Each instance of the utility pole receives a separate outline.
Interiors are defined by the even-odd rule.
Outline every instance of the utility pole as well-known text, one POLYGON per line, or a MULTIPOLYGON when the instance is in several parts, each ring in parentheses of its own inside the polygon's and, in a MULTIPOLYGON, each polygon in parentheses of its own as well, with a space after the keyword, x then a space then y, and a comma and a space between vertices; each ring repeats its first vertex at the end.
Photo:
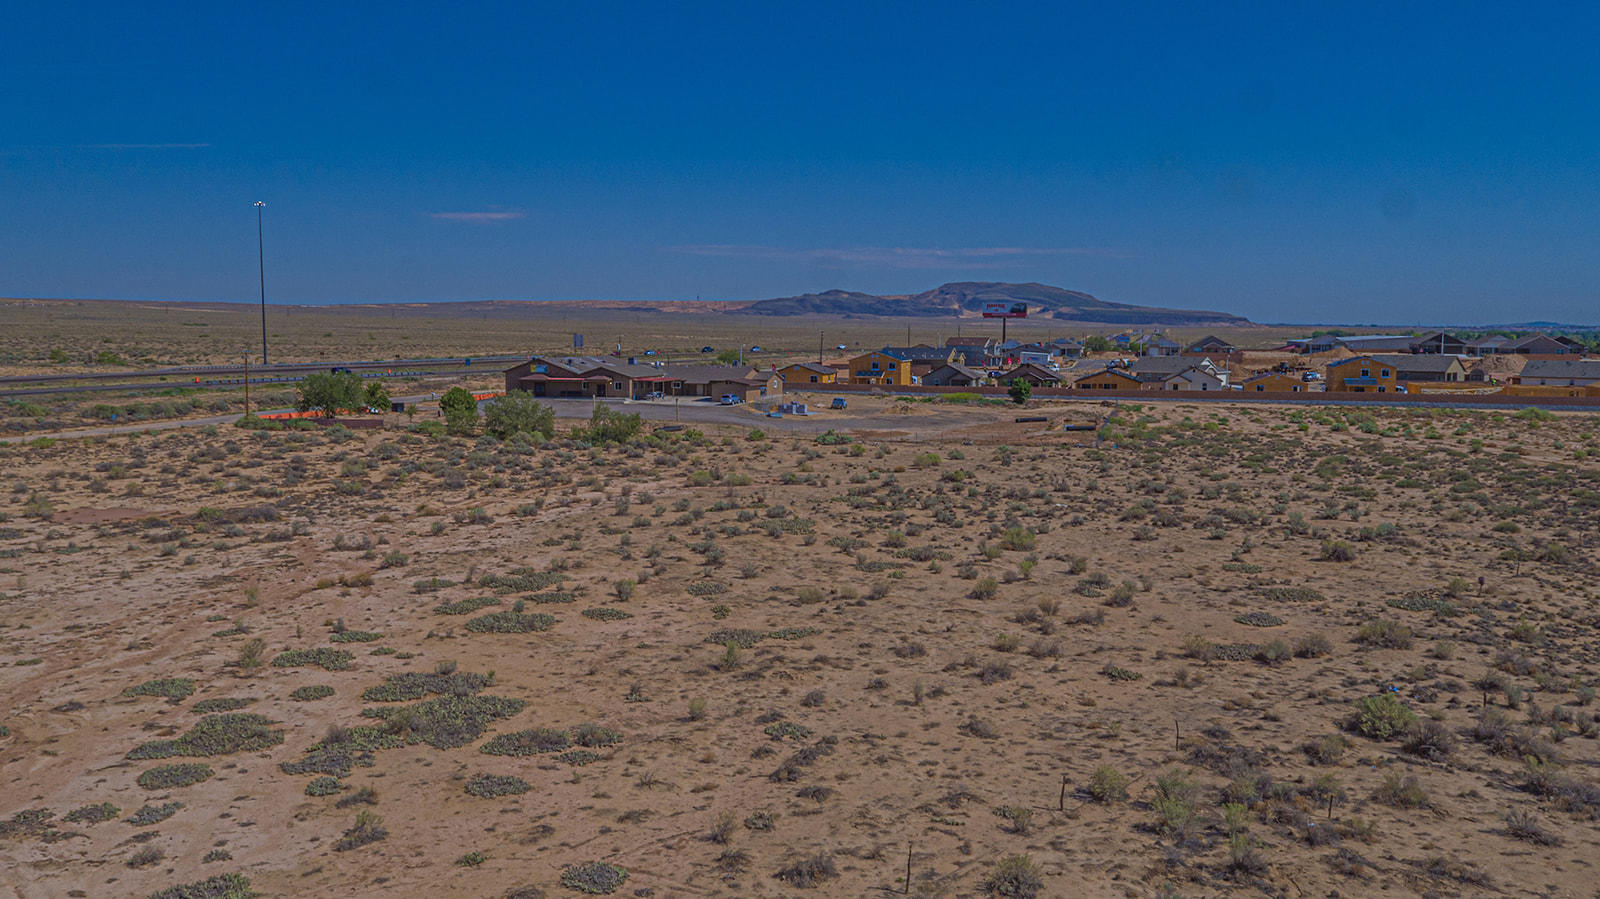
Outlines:
POLYGON ((260 282, 260 291, 262 334, 263 366, 268 365, 267 331, 265 303, 264 280, 264 246, 262 226, 262 211, 266 204, 261 201, 256 201, 253 205, 257 208, 258 216, 258 270, 260 282))
POLYGON ((824 332, 819 330, 819 344, 818 363, 821 364, 823 360, 824 348, 824 332))
POLYGON ((244 402, 245 406, 244 415, 247 419, 249 416, 250 403, 249 394, 249 355, 247 351, 244 355, 244 402))

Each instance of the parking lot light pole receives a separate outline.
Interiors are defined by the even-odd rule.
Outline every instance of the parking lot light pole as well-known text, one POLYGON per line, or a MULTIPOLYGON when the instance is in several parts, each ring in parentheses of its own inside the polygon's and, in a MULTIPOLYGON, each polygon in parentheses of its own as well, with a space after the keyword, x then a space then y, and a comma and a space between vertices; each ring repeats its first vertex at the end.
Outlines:
POLYGON ((262 227, 262 211, 266 204, 257 200, 254 204, 258 213, 258 270, 260 286, 260 294, 262 333, 263 367, 268 363, 267 333, 264 286, 264 247, 262 227))

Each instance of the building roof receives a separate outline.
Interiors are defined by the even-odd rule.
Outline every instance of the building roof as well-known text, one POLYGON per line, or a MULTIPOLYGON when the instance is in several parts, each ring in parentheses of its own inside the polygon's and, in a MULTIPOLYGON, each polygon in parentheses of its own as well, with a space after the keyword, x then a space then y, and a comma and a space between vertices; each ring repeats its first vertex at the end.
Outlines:
POLYGON ((1192 352, 1201 351, 1209 347, 1226 348, 1233 348, 1234 345, 1213 335, 1207 335, 1189 346, 1187 351, 1192 352))
POLYGON ((1504 346, 1509 340, 1503 335, 1491 335, 1476 340, 1466 341, 1466 346, 1474 348, 1495 348, 1504 346))
POLYGON ((1075 366, 1069 371, 1072 381, 1077 382, 1093 377, 1108 375, 1119 377, 1136 383, 1140 380, 1129 373, 1126 369, 1110 366, 1103 366, 1097 367, 1086 365, 1075 366))
POLYGON ((1461 367, 1461 359, 1453 355, 1438 355, 1385 354, 1369 356, 1378 364, 1390 366, 1401 372, 1425 372, 1442 373, 1450 370, 1453 366, 1461 367))
POLYGON ((930 362, 943 362, 948 360, 954 350, 948 347, 932 347, 924 345, 901 347, 884 347, 883 352, 911 361, 930 362))
POLYGON ((952 362, 935 369, 923 378, 926 378, 949 370, 972 380, 982 380, 986 374, 961 363, 952 362))
POLYGON ((1244 379, 1243 384, 1248 384, 1260 380, 1276 377, 1287 378, 1291 380, 1299 381, 1300 379, 1289 373, 1269 369, 1269 370, 1258 372, 1244 379))
POLYGON ((994 338, 979 336, 957 336, 948 338, 945 340, 945 347, 956 347, 965 346, 986 347, 994 342, 994 338))
POLYGON ((1591 378, 1600 379, 1600 360, 1549 360, 1529 359, 1519 375, 1523 378, 1591 378))
POLYGON ((809 370, 821 374, 834 374, 837 370, 833 367, 821 363, 809 362, 794 363, 779 369, 780 371, 785 369, 794 368, 809 370))
POLYGON ((1408 335, 1360 335, 1362 336, 1342 337, 1337 339, 1337 343, 1359 352, 1379 352, 1387 350, 1401 350, 1408 351, 1415 339, 1408 335))

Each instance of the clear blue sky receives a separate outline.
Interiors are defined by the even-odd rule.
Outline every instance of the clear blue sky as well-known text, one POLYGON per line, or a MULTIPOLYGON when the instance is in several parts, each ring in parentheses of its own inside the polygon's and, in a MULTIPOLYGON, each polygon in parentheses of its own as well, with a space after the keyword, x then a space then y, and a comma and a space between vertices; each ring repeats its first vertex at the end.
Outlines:
POLYGON ((1600 321, 1600 13, 1593 4, 1316 4, 669 3, 343 4, 92 4, 12 3, 0 34, 0 295, 255 300, 255 199, 265 199, 268 301, 300 303, 501 298, 759 298, 834 288, 910 293, 953 280, 1043 281, 1123 302, 1223 309, 1267 321, 1381 322, 1600 321))

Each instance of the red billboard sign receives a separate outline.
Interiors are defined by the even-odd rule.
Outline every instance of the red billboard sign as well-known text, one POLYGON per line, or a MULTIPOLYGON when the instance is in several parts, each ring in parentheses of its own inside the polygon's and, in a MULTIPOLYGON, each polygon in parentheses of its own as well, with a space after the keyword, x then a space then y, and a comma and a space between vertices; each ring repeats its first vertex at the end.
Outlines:
POLYGON ((1024 302, 1004 302, 985 302, 982 312, 982 317, 989 318, 1027 318, 1027 307, 1024 302))

